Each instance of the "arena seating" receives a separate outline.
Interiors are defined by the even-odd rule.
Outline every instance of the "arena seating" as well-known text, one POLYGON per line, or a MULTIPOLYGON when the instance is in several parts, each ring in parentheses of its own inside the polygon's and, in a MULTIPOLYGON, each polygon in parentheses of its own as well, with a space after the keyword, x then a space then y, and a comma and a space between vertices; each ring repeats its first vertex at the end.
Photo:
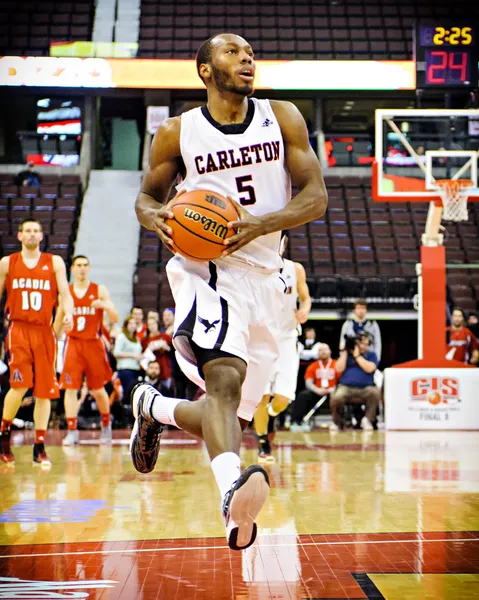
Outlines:
MULTIPOLYGON (((418 18, 433 18, 466 15, 468 0, 458 0, 454 3, 437 0, 425 0, 421 3, 362 0, 351 2, 310 2, 306 0, 284 4, 281 0, 269 0, 259 3, 254 0, 248 0, 232 5, 224 0, 203 0, 197 3, 186 0, 141 0, 141 13, 139 58, 192 58, 201 42, 217 31, 230 30, 241 33, 250 41, 262 59, 360 59, 395 60, 412 59, 412 24, 418 18)), ((91 40, 95 3, 91 0, 76 2, 12 0, 3 3, 0 12, 0 55, 49 55, 50 41, 91 40)))
POLYGON ((221 0, 195 2, 172 0, 142 0, 141 11, 139 58, 192 58, 201 42, 218 31, 235 31, 245 36, 262 59, 351 59, 404 60, 412 58, 412 24, 418 18, 431 18, 462 14, 467 0, 459 0, 455 3, 431 0, 425 0, 421 3, 366 0, 351 2, 310 2, 306 0, 285 3, 280 0, 267 0, 263 2, 248 0, 234 4, 221 0))
POLYGON ((58 41, 91 40, 94 9, 95 4, 93 0, 80 0, 76 2, 50 1, 10 1, 2 2, 0 9, 0 55, 41 56, 49 56, 50 41, 58 41))
POLYGON ((68 263, 72 254, 76 233, 82 198, 82 189, 79 175, 68 175, 42 174, 42 183, 39 189, 30 187, 17 187, 14 182, 14 175, 10 173, 0 173, 0 256, 8 255, 20 250, 20 245, 17 239, 18 225, 27 218, 34 218, 42 223, 44 234, 44 241, 40 248, 61 256, 68 263))
MULTIPOLYGON (((428 205, 420 203, 376 203, 371 198, 371 177, 343 176, 325 176, 329 199, 328 211, 323 218, 290 231, 287 257, 299 262, 305 267, 312 296, 317 307, 341 307, 349 304, 354 297, 365 296, 372 305, 402 308, 411 308, 416 288, 415 264, 419 261, 421 236, 424 230, 428 205)), ((148 309, 170 306, 172 301, 164 266, 171 254, 162 247, 155 233, 143 230, 140 239, 135 300, 148 309)), ((473 203, 470 207, 470 220, 464 223, 448 225, 446 229, 447 263, 471 263, 479 261, 479 250, 477 246, 479 219, 479 205, 473 203)), ((456 271, 451 269, 448 273, 448 283, 453 301, 468 310, 475 309, 479 301, 479 271, 462 269, 456 271)))

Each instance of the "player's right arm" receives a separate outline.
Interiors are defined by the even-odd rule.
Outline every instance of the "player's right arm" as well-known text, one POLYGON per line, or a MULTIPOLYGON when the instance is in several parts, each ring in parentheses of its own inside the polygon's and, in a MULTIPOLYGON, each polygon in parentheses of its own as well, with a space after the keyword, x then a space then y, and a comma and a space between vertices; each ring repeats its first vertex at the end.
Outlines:
POLYGON ((136 200, 135 208, 138 220, 143 227, 157 232, 162 242, 168 245, 172 243, 171 237, 172 231, 165 223, 165 217, 173 218, 173 213, 165 208, 171 188, 180 170, 181 164, 180 135, 180 117, 173 117, 163 122, 155 135, 151 146, 149 166, 143 177, 141 188, 136 200))
POLYGON ((5 288, 5 284, 9 269, 9 256, 4 256, 0 261, 0 300, 1 300, 5 288))

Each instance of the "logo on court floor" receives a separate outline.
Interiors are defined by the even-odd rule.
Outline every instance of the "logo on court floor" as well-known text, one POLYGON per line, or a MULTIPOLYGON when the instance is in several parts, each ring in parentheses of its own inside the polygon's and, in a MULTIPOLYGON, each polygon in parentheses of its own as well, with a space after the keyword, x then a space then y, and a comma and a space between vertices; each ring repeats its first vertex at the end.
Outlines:
POLYGON ((210 330, 214 330, 221 319, 216 320, 211 323, 207 320, 202 318, 203 317, 198 316, 197 320, 205 327, 205 329, 204 333, 208 333, 210 330))
POLYGON ((66 598, 87 599, 90 595, 88 592, 76 591, 71 590, 101 589, 113 587, 118 582, 110 580, 85 580, 63 581, 51 581, 25 580, 17 578, 5 577, 0 577, 0 598, 10 599, 19 598, 40 598, 49 599, 66 598))
POLYGON ((459 403, 461 400, 459 393, 459 380, 452 377, 441 377, 436 376, 432 377, 427 377, 417 378, 411 381, 411 401, 425 401, 432 405, 440 405, 438 404, 453 405, 459 403))

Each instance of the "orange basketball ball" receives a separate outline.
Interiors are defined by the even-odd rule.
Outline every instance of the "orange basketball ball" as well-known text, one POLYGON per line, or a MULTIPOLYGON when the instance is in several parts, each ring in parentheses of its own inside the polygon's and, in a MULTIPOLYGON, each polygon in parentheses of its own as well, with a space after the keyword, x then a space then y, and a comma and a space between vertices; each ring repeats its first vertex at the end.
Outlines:
POLYGON ((432 391, 431 393, 430 391, 427 397, 428 401, 433 405, 436 405, 440 403, 442 399, 442 397, 440 393, 436 391, 432 391))
POLYGON ((197 261, 209 261, 220 257, 223 251, 228 247, 224 245, 224 240, 234 235, 235 231, 227 227, 228 222, 238 220, 239 213, 233 202, 215 192, 204 190, 195 190, 181 195, 168 204, 168 209, 174 213, 174 219, 167 219, 167 224, 173 230, 172 237, 174 250, 186 258, 197 261))

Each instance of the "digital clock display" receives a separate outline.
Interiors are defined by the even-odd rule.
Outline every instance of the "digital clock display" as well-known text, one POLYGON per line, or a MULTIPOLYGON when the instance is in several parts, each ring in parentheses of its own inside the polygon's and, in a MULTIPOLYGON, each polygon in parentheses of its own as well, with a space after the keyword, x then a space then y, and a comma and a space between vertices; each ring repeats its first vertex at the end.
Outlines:
POLYGON ((442 23, 420 22, 415 25, 415 53, 417 80, 417 87, 446 87, 457 88, 478 87, 478 50, 477 29, 475 25, 460 22, 442 23))

